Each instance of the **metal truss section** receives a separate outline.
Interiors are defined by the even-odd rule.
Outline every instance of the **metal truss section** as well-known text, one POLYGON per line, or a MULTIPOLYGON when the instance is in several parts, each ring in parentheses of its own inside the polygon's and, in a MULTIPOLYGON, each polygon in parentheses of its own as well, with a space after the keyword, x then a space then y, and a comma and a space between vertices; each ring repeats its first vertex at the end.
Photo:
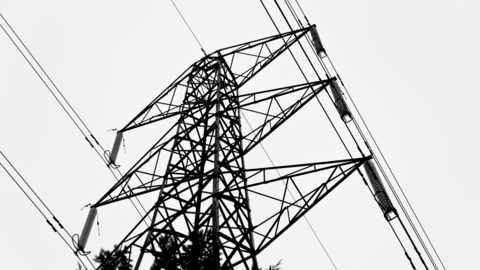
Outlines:
MULTIPOLYGON (((157 258, 164 256, 159 242, 167 236, 178 248, 174 255, 178 258, 186 256, 182 246, 191 245, 193 250, 198 250, 200 245, 199 238, 208 236, 216 263, 215 269, 254 269, 258 268, 256 256, 261 252, 343 181, 371 157, 275 167, 249 169, 245 167, 245 155, 253 149, 313 99, 330 84, 331 80, 323 80, 250 93, 241 93, 241 87, 279 56, 308 33, 310 27, 242 44, 219 50, 203 58, 191 66, 120 131, 124 132, 174 116, 179 118, 154 145, 93 207, 98 207, 134 197, 153 195, 155 203, 137 224, 118 245, 138 249, 139 256, 134 269, 145 268, 141 263, 144 257, 157 258), (249 131, 242 127, 241 121, 244 113, 257 116, 249 131), (149 224, 147 228, 141 226, 144 222, 149 224)), ((193 257, 192 269, 196 269, 200 257, 193 257)))
MULTIPOLYGON (((158 202, 127 236, 122 242, 123 245, 138 247, 150 254, 159 254, 157 241, 161 236, 168 235, 174 236, 177 246, 185 245, 195 238, 195 233, 202 229, 208 230, 213 228, 212 199, 216 196, 219 201, 219 239, 224 266, 227 270, 241 264, 242 269, 251 269, 253 258, 267 247, 354 172, 372 157, 345 160, 242 170, 221 170, 222 186, 216 194, 211 192, 215 176, 181 181, 166 181, 163 191, 158 202), (250 218, 252 209, 265 209, 256 215, 262 218, 250 218), (145 230, 141 229, 141 223, 141 222, 153 220, 150 227, 145 230), (254 202, 262 203, 257 206, 254 202)), ((182 256, 182 251, 178 249, 178 256, 182 256)))
POLYGON ((256 196, 262 203, 262 208, 269 211, 263 211, 262 218, 255 218, 254 232, 258 235, 258 240, 255 252, 259 253, 263 250, 304 215, 356 170, 371 157, 363 158, 295 165, 245 170, 246 176, 244 188, 249 192, 252 202, 256 196), (265 202, 264 198, 270 200, 270 202, 265 202), (313 177, 308 174, 316 173, 313 177))
MULTIPOLYGON (((310 28, 304 28, 298 30, 257 40, 218 50, 200 60, 192 65, 186 70, 170 85, 121 130, 123 132, 144 125, 178 115, 185 109, 184 104, 184 96, 203 83, 202 75, 208 75, 215 71, 215 67, 217 59, 221 59, 231 76, 231 82, 237 89, 242 86, 284 52, 308 33, 310 28)), ((197 96, 198 100, 197 106, 205 106, 204 101, 201 96, 197 96)), ((189 109, 193 109, 190 105, 189 109)))
MULTIPOLYGON (((263 120, 251 127, 254 129, 241 137, 235 137, 245 145, 243 156, 247 153, 300 109, 329 85, 329 81, 319 81, 311 83, 264 91, 243 95, 237 95, 235 103, 230 103, 220 109, 219 114, 228 114, 233 111, 246 110, 261 115, 263 120), (294 94, 300 97, 298 99, 292 98, 294 94)), ((160 189, 164 180, 163 171, 159 171, 158 161, 164 156, 170 154, 176 137, 182 140, 190 140, 189 134, 201 127, 200 123, 204 122, 213 117, 212 115, 204 112, 212 108, 212 103, 192 109, 185 109, 179 121, 180 122, 188 116, 198 119, 189 125, 179 129, 179 124, 175 124, 140 160, 108 193, 99 201, 98 206, 106 204, 136 196, 160 189), (177 130, 176 135, 171 131, 177 130), (153 171, 148 169, 154 167, 153 171), (173 136, 168 137, 169 133, 173 136)), ((171 179, 180 180, 187 175, 179 172, 171 179)), ((188 177, 199 177, 203 174, 188 171, 188 177)), ((225 104, 228 100, 224 97, 219 100, 225 104)), ((186 102, 186 106, 190 105, 195 106, 195 102, 186 102)), ((205 170, 204 174, 212 173, 205 170)), ((183 164, 173 164, 178 167, 183 164)), ((202 142, 196 141, 197 145, 202 142)))

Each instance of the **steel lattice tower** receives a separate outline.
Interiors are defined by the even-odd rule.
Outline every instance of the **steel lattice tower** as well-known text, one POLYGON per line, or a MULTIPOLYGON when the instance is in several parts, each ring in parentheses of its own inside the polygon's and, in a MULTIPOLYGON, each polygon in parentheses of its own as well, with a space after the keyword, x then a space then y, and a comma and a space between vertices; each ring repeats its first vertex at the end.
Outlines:
POLYGON ((202 255, 200 236, 211 243, 212 250, 218 269, 253 269, 257 267, 256 256, 281 235, 338 185, 367 161, 370 157, 261 168, 246 168, 244 157, 291 117, 330 85, 335 78, 251 93, 242 93, 241 89, 245 84, 284 52, 310 32, 310 27, 222 49, 204 57, 192 65, 119 132, 119 136, 125 132, 173 117, 178 119, 161 138, 93 207, 98 207, 134 197, 154 194, 157 202, 146 210, 146 214, 118 245, 137 250, 138 257, 134 258, 135 270, 139 268, 145 256, 161 257, 165 251, 159 248, 160 237, 170 237, 177 248, 174 257, 185 256, 185 251, 179 247, 189 244, 198 254, 191 258, 191 269, 201 269, 199 259, 202 255), (251 209, 258 206, 252 205, 249 196, 261 197, 269 201, 269 207, 261 218, 252 219, 251 209), (242 127, 242 115, 244 110, 260 114, 262 119, 248 130, 242 127), (302 177, 314 173, 319 173, 318 184, 303 190, 300 184, 302 177), (296 190, 301 196, 295 199, 286 195, 289 188, 296 190))

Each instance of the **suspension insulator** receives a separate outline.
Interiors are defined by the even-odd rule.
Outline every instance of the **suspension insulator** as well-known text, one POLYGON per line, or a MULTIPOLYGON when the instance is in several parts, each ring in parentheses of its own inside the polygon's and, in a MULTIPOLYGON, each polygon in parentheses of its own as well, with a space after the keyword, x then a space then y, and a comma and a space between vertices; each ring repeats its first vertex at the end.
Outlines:
POLYGON ((316 53, 321 57, 322 57, 322 54, 326 54, 326 52, 321 41, 315 25, 314 25, 310 28, 310 32, 312 36, 313 45, 314 45, 316 53))
POLYGON ((83 229, 80 237, 78 245, 81 250, 84 250, 85 247, 90 234, 91 230, 93 226, 94 221, 97 214, 97 210, 95 207, 91 207, 88 215, 83 229))
POLYGON ((372 160, 368 160, 368 161, 364 163, 364 168, 372 186, 375 198, 381 207, 387 220, 391 220, 397 216, 397 212, 390 200, 381 181, 378 173, 374 164, 372 160))
POLYGON ((110 162, 111 164, 115 164, 118 154, 122 139, 123 139, 123 133, 118 131, 114 142, 110 156, 110 162))
POLYGON ((330 85, 334 101, 334 103, 343 121, 346 123, 352 120, 352 116, 346 104, 339 86, 336 79, 331 81, 331 85, 330 85))

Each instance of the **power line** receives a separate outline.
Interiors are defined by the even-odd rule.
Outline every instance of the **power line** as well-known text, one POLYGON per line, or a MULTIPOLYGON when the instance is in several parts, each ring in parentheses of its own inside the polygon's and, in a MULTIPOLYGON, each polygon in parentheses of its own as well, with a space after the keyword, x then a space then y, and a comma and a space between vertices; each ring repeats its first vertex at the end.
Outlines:
MULTIPOLYGON (((391 169, 383 154, 377 144, 356 106, 348 92, 343 82, 337 72, 335 68, 328 55, 326 55, 336 75, 340 80, 346 91, 348 96, 352 102, 356 111, 367 130, 374 143, 387 167, 394 179, 409 207, 413 213, 417 221, 439 260, 445 270, 444 265, 424 229, 415 212, 411 206, 401 187, 391 169)), ((378 161, 375 156, 374 158, 377 162, 381 171, 390 187, 409 222, 417 237, 434 267, 437 269, 436 263, 431 256, 429 250, 425 245, 423 240, 418 233, 416 228, 405 209, 400 199, 397 195, 395 190, 391 184, 381 165, 378 161)), ((293 16, 301 28, 301 22, 298 17, 294 9, 289 0, 285 0, 285 2, 293 16)), ((355 125, 358 131, 366 143, 366 139, 356 121, 354 120, 355 125)), ((275 0, 275 4, 276 4, 285 20, 291 29, 291 27, 288 21, 276 0, 275 0)), ((321 58, 317 57, 321 65, 324 70, 329 76, 329 72, 324 64, 321 58)), ((297 0, 296 1, 297 5, 300 9, 304 17, 308 24, 309 24, 308 20, 304 12, 297 0)), ((350 130, 350 129, 346 124, 346 126, 355 142, 357 144, 357 148, 361 151, 353 135, 350 130)), ((305 55, 309 59, 301 44, 300 45, 305 55)), ((313 49, 312 45, 309 46, 313 49)))
MULTIPOLYGON (((56 85, 51 79, 40 64, 33 55, 28 48, 10 25, 6 19, 0 14, 0 16, 5 22, 9 28, 37 65, 48 80, 54 87, 55 90, 59 93, 63 100, 81 123, 78 123, 67 109, 60 99, 55 94, 52 89, 45 80, 40 73, 35 67, 4 27, 0 23, 0 26, 31 67, 47 88, 77 128, 97 154, 108 167, 110 171, 113 175, 117 182, 119 181, 118 177, 111 168, 108 161, 92 143, 88 138, 86 133, 81 126, 83 126, 98 146, 103 153, 107 152, 106 151, 93 135, 93 134, 63 95, 59 89, 56 85)), ((132 204, 139 215, 143 216, 139 209, 135 204, 132 199, 129 199, 132 204)), ((137 202, 143 210, 145 212, 147 212, 137 197, 136 200, 137 202)), ((118 168, 115 168, 122 178, 123 176, 118 168)))
MULTIPOLYGON (((338 131, 330 117, 326 112, 326 111, 323 105, 320 101, 317 95, 315 97, 318 103, 321 107, 325 113, 325 114, 336 133, 350 157, 352 157, 352 156, 345 143, 343 139, 340 135, 338 131)), ((293 59, 307 83, 309 83, 309 81, 300 65, 289 47, 288 50, 293 59)), ((269 17, 274 25, 274 26, 279 34, 281 34, 281 33, 273 18, 268 10, 264 4, 262 0, 261 2, 262 4, 269 17)), ((321 79, 316 70, 314 70, 318 78, 321 79)), ((286 43, 284 39, 282 40, 286 43)))
MULTIPOLYGON (((15 178, 5 166, 0 161, 0 165, 6 172, 15 183, 34 206, 38 211, 42 215, 53 230, 54 232, 58 234, 69 248, 73 251, 75 255, 80 261, 85 268, 87 268, 83 261, 81 259, 76 253, 76 251, 69 243, 65 238, 55 227, 45 214, 40 208, 22 187, 15 178)), ((4 154, 0 150, 0 153, 10 166, 22 180, 27 186, 30 190, 52 216, 52 217, 57 223, 59 227, 65 231, 67 235, 71 238, 71 234, 68 231, 60 222, 53 213, 38 195, 23 177, 17 170, 4 154)), ((88 257, 86 257, 94 269, 95 267, 88 257)))
MULTIPOLYGON (((331 119, 329 115, 326 111, 318 96, 315 97, 318 103, 324 112, 330 123, 344 147, 350 157, 352 158, 352 156, 342 137, 340 135, 336 127, 331 119)), ((302 45, 299 41, 299 45, 316 75, 319 80, 321 80, 321 78, 302 45)), ((288 50, 293 59, 300 71, 307 83, 309 81, 304 72, 290 48, 288 50)), ((283 11, 276 0, 274 2, 282 15, 291 31, 294 31, 290 24, 283 11)), ((270 18, 276 29, 279 34, 281 33, 273 18, 270 13, 266 7, 263 3, 263 1, 261 2, 264 8, 270 18)), ((359 146, 349 127, 344 123, 346 127, 351 135, 361 155, 364 156, 364 155, 359 146)), ((322 67, 326 74, 327 78, 332 78, 327 68, 319 58, 322 67)), ((327 90, 327 94, 333 103, 333 100, 327 90)), ((313 51, 313 48, 310 42, 309 44, 313 51)), ((300 21, 297 22, 301 28, 300 21)), ((292 9, 289 10, 293 13, 292 9)), ((295 13, 293 17, 296 17, 295 13)))
MULTIPOLYGON (((431 262, 436 269, 437 269, 435 261, 434 261, 424 243, 422 239, 418 233, 408 214, 405 210, 401 201, 396 194, 395 189, 391 186, 390 182, 385 174, 382 169, 379 162, 377 160, 377 163, 379 166, 386 180, 400 205, 416 235, 421 243, 431 262)), ((290 4, 288 0, 285 0, 285 2, 293 16, 298 25, 301 27, 301 22, 295 12, 292 5, 290 4)), ((282 10, 277 1, 276 0, 274 1, 285 20, 291 31, 292 30, 293 30, 288 20, 282 10)), ((318 77, 318 74, 312 63, 305 50, 304 50, 302 45, 300 43, 300 46, 302 49, 310 64, 317 75, 318 77)), ((391 170, 387 162, 387 165, 390 171, 394 177, 397 184, 400 188, 400 189, 415 216, 416 217, 415 213, 408 202, 408 200, 403 193, 403 192, 391 170)), ((325 65, 324 65, 322 60, 317 55, 317 59, 318 59, 322 67, 326 73, 329 78, 329 72, 325 65)), ((349 127, 345 124, 345 125, 350 133, 356 144, 358 149, 363 156, 363 154, 358 144, 349 127)), ((278 32, 280 32, 269 12, 263 3, 263 1, 261 1, 270 18, 277 29, 278 32)), ((362 132, 356 123, 356 121, 354 121, 358 131, 366 143, 366 139, 362 132)), ((297 0, 297 5, 298 5, 308 23, 308 20, 302 10, 297 0)), ((330 62, 336 73, 337 77, 341 80, 332 63, 330 62)), ((418 224, 419 223, 423 231, 423 227, 417 217, 418 224)), ((425 265, 421 256, 417 251, 418 254, 424 265, 425 265)), ((297 61, 295 59, 295 61, 301 70, 301 69, 297 61)), ((431 243, 430 244, 436 253, 435 249, 431 243)), ((369 131, 370 137, 374 140, 373 138, 369 131)), ((385 160, 380 150, 379 150, 382 157, 385 160)), ((427 234, 424 232, 427 237, 427 238, 430 241, 427 234)), ((310 47, 313 49, 312 45, 310 43, 310 47)), ((360 115, 358 111, 355 106, 356 111, 360 115)), ((438 253, 437 256, 441 262, 441 260, 438 256, 438 253)), ((296 59, 295 58, 291 52, 293 58, 296 59)), ((374 141, 375 145, 378 147, 374 141)), ((320 105, 322 104, 319 101, 320 105)), ((368 126, 367 129, 369 132, 368 126)), ((341 138, 342 142, 344 141, 341 138)), ((361 118, 362 120, 363 122, 363 118, 361 118)), ((375 156, 374 159, 376 159, 375 156)), ((303 75, 303 70, 302 73, 303 75)), ((342 84, 343 86, 343 81, 342 84)), ((365 123, 364 124, 366 127, 365 123)))
MULTIPOLYGON (((352 156, 346 145, 344 141, 341 137, 337 129, 330 118, 330 117, 326 112, 324 106, 316 95, 316 100, 323 110, 329 121, 343 145, 350 157, 352 156)), ((306 216, 304 217, 308 225, 315 236, 317 240, 326 254, 334 268, 338 269, 330 256, 328 252, 322 243, 313 227, 311 225, 306 216)), ((308 83, 309 81, 300 65, 289 47, 288 50, 304 78, 308 83)), ((273 18, 265 5, 262 0, 260 1, 278 33, 281 33, 273 18)), ((263 146, 264 145, 260 145, 266 154, 273 166, 275 166, 273 162, 263 146)), ((318 78, 321 79, 315 69, 314 70, 318 78)), ((287 187, 289 193, 293 198, 293 195, 287 187)), ((325 71, 328 72, 325 67, 324 68, 325 71)), ((248 119, 247 122, 248 125, 248 119)))
POLYGON ((295 1, 297 5, 301 11, 304 17, 307 22, 308 23, 309 23, 307 18, 303 10, 297 0, 295 0, 295 1))
MULTIPOLYGON (((318 242, 326 254, 328 258, 336 270, 337 268, 335 264, 326 249, 316 232, 310 223, 306 215, 303 216, 303 217, 307 223, 310 229, 313 233, 318 242)), ((260 145, 269 160, 273 167, 276 167, 273 161, 263 145, 260 141, 260 145)), ((282 181, 286 187, 286 188, 293 200, 295 200, 295 198, 290 190, 286 185, 285 181, 283 179, 282 181)), ((245 115, 241 112, 242 115, 250 129, 253 131, 253 129, 245 115)), ((278 175, 281 176, 280 172, 276 169, 275 169, 278 175)))
POLYGON ((203 48, 203 47, 198 39, 191 28, 186 20, 182 14, 179 9, 176 5, 173 0, 171 0, 172 3, 183 20, 193 36, 199 45, 201 49, 205 56, 207 55, 203 48))
MULTIPOLYGON (((349 98, 353 105, 355 110, 359 116, 362 123, 365 127, 375 146, 377 148, 381 158, 386 165, 388 170, 393 177, 393 178, 407 204, 409 208, 412 212, 422 231, 426 237, 436 256, 440 262, 443 268, 446 269, 441 259, 431 241, 423 227, 408 199, 405 194, 396 177, 376 141, 358 109, 354 101, 346 87, 337 72, 328 54, 327 57, 332 67, 339 78, 349 98)), ((435 268, 437 268, 435 263, 430 254, 427 248, 424 246, 422 238, 419 235, 400 199, 397 195, 395 190, 391 184, 389 179, 383 171, 381 164, 377 160, 377 163, 385 178, 390 187, 409 222, 416 234, 435 268)), ((366 139, 357 123, 357 129, 361 134, 362 137, 366 140, 366 139)))
MULTIPOLYGON (((323 105, 320 101, 318 97, 316 97, 317 101, 325 113, 331 124, 345 148, 351 158, 352 156, 334 124, 331 120, 323 105)), ((317 77, 317 78, 321 80, 321 78, 307 53, 302 45, 299 41, 299 45, 301 49, 317 77)), ((288 20, 282 9, 276 0, 274 1, 282 16, 286 22, 291 31, 294 31, 288 20)), ((320 58, 318 54, 315 54, 320 63, 322 68, 326 74, 327 78, 331 78, 332 77, 327 67, 323 63, 320 58)), ((348 125, 344 122, 345 127, 346 127, 355 143, 361 155, 364 156, 364 154, 358 144, 357 140, 353 135, 348 125)), ((306 81, 309 82, 298 62, 293 54, 289 48, 289 51, 303 75, 306 81)), ((298 17, 295 12, 288 0, 285 0, 285 2, 288 7, 294 18, 298 17)), ((327 94, 332 102, 335 103, 330 94, 327 90, 327 94)), ((315 51, 312 45, 312 42, 307 43, 313 51, 315 51)), ((300 20, 296 20, 299 27, 302 27, 300 20)), ((271 20, 275 24, 272 17, 270 15, 271 20)), ((277 26, 275 26, 280 34, 280 32, 277 26)))

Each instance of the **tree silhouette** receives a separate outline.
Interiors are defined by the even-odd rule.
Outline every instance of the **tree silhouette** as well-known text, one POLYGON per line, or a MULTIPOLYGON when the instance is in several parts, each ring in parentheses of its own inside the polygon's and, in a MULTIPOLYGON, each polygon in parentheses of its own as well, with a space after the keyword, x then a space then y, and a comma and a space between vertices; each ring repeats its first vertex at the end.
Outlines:
POLYGON ((114 252, 109 251, 102 248, 97 256, 96 254, 93 260, 101 266, 97 270, 132 270, 131 260, 127 257, 128 251, 126 247, 122 249, 123 248, 116 249, 116 246, 114 246, 114 252))
MULTIPOLYGON (((267 270, 280 270, 281 268, 280 266, 282 262, 281 259, 277 264, 273 265, 270 265, 268 269, 267 267, 267 270)), ((260 270, 262 270, 261 268, 260 270)))
POLYGON ((211 231, 204 232, 201 230, 196 234, 191 234, 189 243, 182 246, 178 245, 173 236, 159 236, 157 244, 160 251, 155 256, 154 262, 150 269, 151 270, 205 270, 216 269, 220 261, 220 258, 215 258, 213 250, 213 240, 211 231))
MULTIPOLYGON (((150 270, 208 270, 217 269, 222 258, 215 258, 213 250, 213 240, 211 230, 204 231, 200 230, 197 235, 193 234, 190 236, 189 243, 181 246, 176 242, 173 236, 166 236, 164 235, 159 237, 157 243, 159 251, 155 256, 154 262, 150 268, 150 270)), ((266 270, 281 270, 281 259, 277 264, 269 266, 266 270)), ((263 270, 263 268, 259 268, 255 269, 252 265, 252 269, 257 270, 263 270)), ((233 270, 226 268, 222 268, 222 270, 233 270)))
POLYGON ((158 239, 159 254, 155 254, 155 259, 153 264, 149 270, 175 270, 180 269, 181 264, 180 259, 176 254, 179 247, 172 236, 166 237, 168 236, 160 236, 158 239))
MULTIPOLYGON (((156 242, 158 247, 158 252, 154 254, 155 258, 149 270, 208 270, 217 269, 222 258, 215 258, 213 250, 213 240, 211 230, 205 232, 201 230, 196 234, 190 236, 189 242, 181 246, 177 242, 173 236, 169 235, 163 235, 159 237, 156 242)), ((114 252, 101 248, 99 254, 94 256, 94 262, 100 264, 98 270, 132 270, 131 260, 127 257, 128 251, 127 247, 123 248, 118 248, 114 246, 114 252)), ((269 266, 266 270, 280 270, 281 260, 277 264, 269 266)), ((220 270, 233 270, 228 268, 223 268, 220 270)), ((83 269, 79 263, 79 270, 83 269)), ((257 268, 256 270, 263 270, 263 268, 257 268)))

